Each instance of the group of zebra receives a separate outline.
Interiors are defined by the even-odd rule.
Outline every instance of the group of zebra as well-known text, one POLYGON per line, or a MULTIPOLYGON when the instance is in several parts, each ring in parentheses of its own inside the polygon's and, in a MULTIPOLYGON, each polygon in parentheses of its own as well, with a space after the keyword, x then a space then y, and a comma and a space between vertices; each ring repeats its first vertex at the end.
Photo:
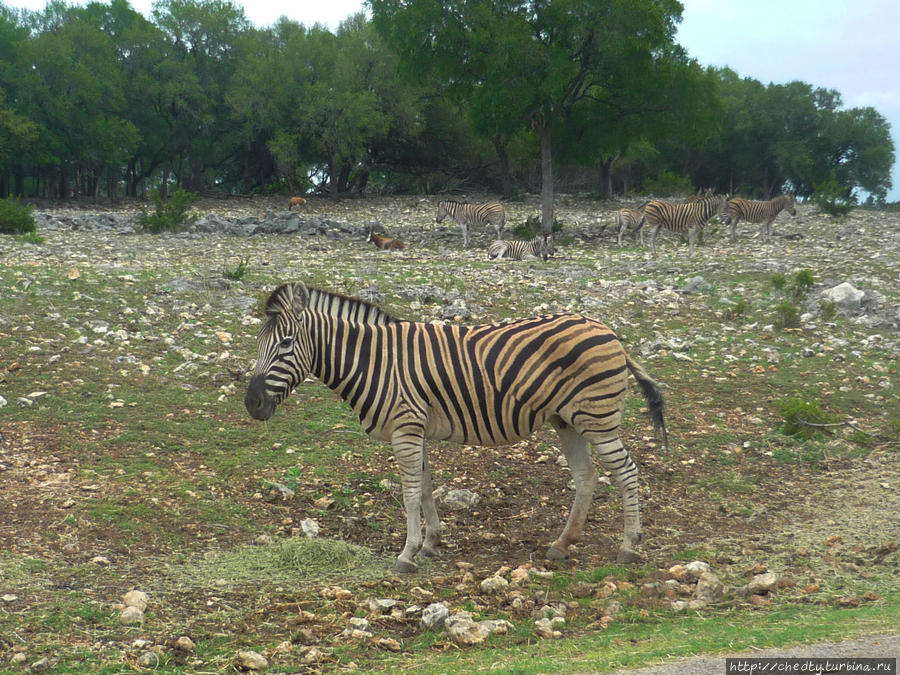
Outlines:
MULTIPOLYGON (((629 231, 639 235, 641 244, 644 245, 643 230, 645 224, 652 229, 650 240, 652 252, 656 256, 656 237, 662 228, 678 233, 687 233, 689 244, 689 255, 693 255, 698 231, 703 228, 712 217, 717 215, 730 225, 731 242, 736 242, 736 227, 738 222, 762 223, 762 233, 767 241, 771 236, 771 226, 776 216, 784 209, 796 216, 795 199, 791 194, 781 195, 769 200, 750 200, 713 194, 709 191, 702 195, 692 195, 683 204, 660 200, 651 200, 634 209, 625 207, 616 212, 619 247, 625 233, 629 231)), ((542 235, 527 241, 513 241, 501 239, 507 214, 502 204, 496 202, 472 203, 445 200, 438 203, 435 221, 440 224, 448 215, 460 224, 466 248, 470 242, 470 227, 474 225, 486 227, 492 225, 497 233, 497 239, 488 248, 488 258, 507 258, 519 260, 530 257, 546 259, 555 252, 551 235, 542 235)))
POLYGON ((780 195, 770 200, 751 200, 708 193, 704 195, 692 195, 683 203, 673 203, 661 200, 654 200, 646 202, 636 209, 624 208, 617 211, 616 218, 618 233, 618 245, 622 245, 623 234, 629 230, 640 236, 641 245, 644 245, 643 228, 645 224, 653 229, 651 235, 651 250, 656 254, 656 236, 662 227, 677 233, 688 232, 689 254, 693 255, 697 233, 712 217, 717 215, 730 225, 730 239, 733 244, 736 240, 736 225, 741 220, 752 223, 762 223, 762 233, 767 241, 771 238, 771 225, 778 214, 785 209, 792 215, 796 215, 795 197, 790 194, 780 195))
POLYGON ((508 258, 514 260, 521 260, 527 258, 539 258, 545 261, 556 252, 551 235, 544 234, 528 240, 506 240, 502 239, 506 218, 506 213, 503 205, 497 202, 469 203, 450 200, 438 201, 435 222, 440 223, 448 216, 460 224, 464 239, 464 245, 468 248, 470 241, 470 226, 475 225, 481 227, 493 226, 497 233, 497 239, 488 247, 487 254, 490 259, 508 258))

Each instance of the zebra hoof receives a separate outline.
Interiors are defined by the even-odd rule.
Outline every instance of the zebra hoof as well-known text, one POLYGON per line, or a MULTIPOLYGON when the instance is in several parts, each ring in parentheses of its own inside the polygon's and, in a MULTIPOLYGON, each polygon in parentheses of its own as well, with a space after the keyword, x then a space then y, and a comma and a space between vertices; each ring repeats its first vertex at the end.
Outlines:
POLYGON ((549 560, 564 560, 569 558, 569 555, 567 551, 561 549, 554 545, 552 545, 547 551, 545 557, 549 560))
POLYGON ((419 550, 419 555, 426 558, 436 557, 438 555, 438 551, 436 548, 425 546, 424 545, 420 551, 419 550))
POLYGON ((631 564, 637 562, 640 558, 639 554, 632 550, 628 550, 623 549, 619 553, 617 557, 617 562, 621 564, 631 564))
POLYGON ((414 563, 410 561, 405 561, 401 559, 398 559, 395 564, 395 572, 403 574, 409 574, 414 573, 418 571, 418 566, 414 563))

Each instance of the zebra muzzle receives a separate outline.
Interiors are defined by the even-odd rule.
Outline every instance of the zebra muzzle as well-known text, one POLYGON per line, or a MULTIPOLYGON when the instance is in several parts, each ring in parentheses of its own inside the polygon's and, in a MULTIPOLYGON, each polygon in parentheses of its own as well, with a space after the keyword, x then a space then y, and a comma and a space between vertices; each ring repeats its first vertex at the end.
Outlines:
POLYGON ((253 377, 250 381, 245 397, 245 406, 250 415, 254 418, 260 420, 268 420, 273 415, 276 406, 274 401, 266 392, 265 376, 260 374, 253 377))

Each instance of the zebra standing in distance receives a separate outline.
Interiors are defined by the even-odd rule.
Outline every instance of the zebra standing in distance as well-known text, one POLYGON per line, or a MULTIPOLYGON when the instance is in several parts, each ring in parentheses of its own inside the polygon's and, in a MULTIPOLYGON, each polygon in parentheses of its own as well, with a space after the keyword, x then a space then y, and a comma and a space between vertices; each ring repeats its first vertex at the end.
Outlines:
POLYGON ((624 235, 627 230, 631 230, 637 238, 639 234, 641 246, 644 246, 643 229, 645 222, 645 215, 644 210, 648 202, 646 202, 636 209, 628 208, 619 209, 616 213, 616 221, 618 233, 618 246, 622 247, 622 240, 624 235))
POLYGON ((468 248, 470 241, 470 234, 469 229, 471 225, 486 226, 490 224, 496 229, 498 241, 501 237, 506 220, 506 213, 502 204, 495 202, 473 203, 460 202, 452 200, 443 200, 438 202, 435 223, 441 223, 448 215, 460 224, 464 238, 464 246, 468 248))
POLYGON ((730 239, 732 243, 736 243, 736 226, 738 221, 744 220, 750 223, 763 223, 761 232, 767 242, 771 237, 771 226, 778 214, 783 210, 787 210, 791 216, 796 216, 796 203, 794 194, 788 194, 778 196, 768 201, 750 200, 739 198, 728 199, 726 206, 726 222, 730 220, 730 239))
POLYGON ((619 562, 635 562, 640 535, 637 468, 618 436, 630 370, 648 403, 651 420, 668 448, 663 412, 664 402, 658 386, 624 350, 616 335, 605 325, 579 314, 564 313, 472 327, 393 320, 379 325, 346 320, 345 316, 382 315, 363 302, 336 295, 327 313, 310 303, 327 292, 308 289, 302 282, 276 287, 265 304, 266 319, 257 336, 257 359, 244 401, 250 416, 265 421, 310 373, 350 403, 367 434, 392 444, 401 477, 408 536, 394 568, 400 572, 416 572, 415 554, 434 555, 441 538, 441 525, 432 493, 433 484, 424 443, 425 439, 448 440, 469 445, 496 446, 523 440, 548 421, 557 431, 577 489, 565 529, 546 552, 549 559, 566 558, 569 546, 580 538, 597 480, 590 448, 622 492, 625 527, 619 562), (419 509, 424 510, 425 536, 423 541, 419 509))
POLYGON ((513 241, 503 240, 494 241, 487 250, 487 255, 491 259, 507 258, 511 260, 521 260, 525 258, 540 258, 545 261, 556 252, 550 235, 544 234, 527 241, 517 240, 513 241))
POLYGON ((689 255, 693 256, 697 230, 703 227, 711 217, 723 211, 726 201, 725 196, 713 196, 688 204, 674 204, 660 200, 649 201, 644 210, 644 215, 648 226, 653 228, 651 235, 651 246, 653 255, 657 255, 655 242, 658 232, 663 227, 677 233, 687 232, 689 243, 689 255))

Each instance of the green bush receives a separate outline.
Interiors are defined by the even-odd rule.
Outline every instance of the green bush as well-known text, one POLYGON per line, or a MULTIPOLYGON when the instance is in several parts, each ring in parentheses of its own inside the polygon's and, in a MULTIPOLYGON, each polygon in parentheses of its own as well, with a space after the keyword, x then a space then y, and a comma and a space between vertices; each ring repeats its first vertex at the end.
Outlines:
POLYGON ((785 300, 775 307, 776 316, 775 321, 775 325, 778 329, 795 328, 800 327, 800 312, 798 308, 793 305, 790 301, 785 300))
POLYGON ((235 281, 241 280, 245 274, 248 268, 248 259, 244 258, 233 268, 227 268, 223 269, 222 274, 224 278, 235 281))
POLYGON ((781 432, 786 435, 805 440, 812 438, 820 434, 827 427, 821 425, 830 425, 838 423, 838 417, 820 409, 818 403, 814 401, 808 401, 798 398, 790 398, 775 404, 784 421, 780 428, 781 432))
POLYGON ((173 193, 168 201, 163 201, 158 190, 153 190, 150 195, 155 207, 155 213, 149 213, 144 209, 139 221, 142 229, 154 233, 166 231, 171 232, 177 232, 185 229, 197 219, 197 215, 188 213, 189 208, 199 199, 198 194, 178 189, 173 193))
POLYGON ((695 190, 690 178, 663 169, 655 178, 648 179, 644 181, 643 188, 646 194, 665 196, 668 195, 689 194, 693 194, 695 190))
POLYGON ((841 185, 836 178, 835 171, 832 169, 829 181, 815 185, 814 199, 821 210, 826 213, 841 220, 845 218, 847 214, 857 206, 857 199, 852 193, 852 188, 841 185))
MULTIPOLYGON (((544 233, 541 220, 541 216, 533 215, 527 218, 525 222, 514 227, 512 231, 517 238, 529 240, 544 233)), ((554 217, 552 229, 552 233, 556 234, 562 231, 563 227, 561 221, 554 217)))
POLYGON ((15 199, 2 199, 0 202, 0 233, 5 234, 21 234, 32 233, 36 231, 36 224, 32 214, 32 207, 28 204, 23 204, 15 199))
POLYGON ((772 276, 771 281, 773 288, 780 291, 784 289, 787 283, 786 277, 782 273, 777 273, 772 276))

